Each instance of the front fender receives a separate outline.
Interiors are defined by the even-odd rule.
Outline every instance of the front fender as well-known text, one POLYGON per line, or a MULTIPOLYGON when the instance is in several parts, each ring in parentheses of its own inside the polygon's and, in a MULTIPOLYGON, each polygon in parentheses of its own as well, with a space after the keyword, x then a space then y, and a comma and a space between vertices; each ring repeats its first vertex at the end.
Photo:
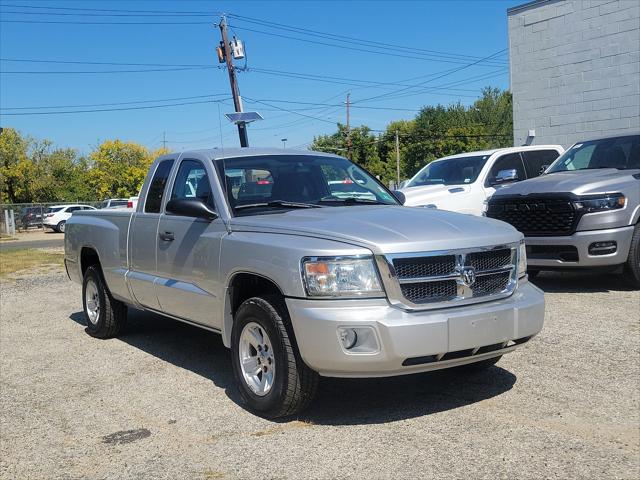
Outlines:
POLYGON ((266 278, 276 285, 285 297, 302 298, 306 296, 300 270, 302 258, 308 256, 372 255, 371 250, 335 241, 295 235, 257 232, 235 231, 222 239, 221 254, 221 278, 225 279, 225 291, 223 309, 222 335, 225 346, 229 347, 233 321, 230 300, 228 293, 230 282, 237 273, 250 273, 266 278))

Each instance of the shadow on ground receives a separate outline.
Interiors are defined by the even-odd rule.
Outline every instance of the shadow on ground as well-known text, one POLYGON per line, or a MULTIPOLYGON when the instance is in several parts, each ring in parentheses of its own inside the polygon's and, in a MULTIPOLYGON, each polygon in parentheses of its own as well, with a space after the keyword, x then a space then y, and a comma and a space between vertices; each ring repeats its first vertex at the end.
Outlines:
MULTIPOLYGON (((468 405, 502 394, 512 388, 517 377, 505 369, 495 366, 483 372, 472 374, 451 370, 376 379, 349 379, 321 378, 315 401, 298 419, 318 424, 339 425, 384 423, 427 415, 468 405)), ((178 367, 189 370, 210 380, 218 387, 224 389, 228 397, 238 405, 242 405, 233 377, 229 352, 223 345, 220 335, 146 312, 130 310, 127 327, 119 340, 178 367)), ((69 318, 84 327, 85 323, 83 312, 75 312, 69 318)))
POLYGON ((542 271, 532 282, 544 291, 550 293, 591 293, 604 292, 633 291, 634 289, 624 279, 622 275, 610 273, 605 273, 595 270, 583 270, 579 271, 542 271))

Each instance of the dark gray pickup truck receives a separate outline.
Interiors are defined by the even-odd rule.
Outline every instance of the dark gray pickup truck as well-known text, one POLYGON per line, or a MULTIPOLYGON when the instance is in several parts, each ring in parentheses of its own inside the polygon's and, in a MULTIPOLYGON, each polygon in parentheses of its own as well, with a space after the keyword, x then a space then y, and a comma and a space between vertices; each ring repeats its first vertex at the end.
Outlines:
POLYGON ((576 143, 561 156, 539 177, 514 184, 496 192, 489 202, 487 216, 510 223, 525 235, 530 278, 541 270, 603 267, 623 273, 632 285, 640 288, 640 133, 587 141, 576 143))

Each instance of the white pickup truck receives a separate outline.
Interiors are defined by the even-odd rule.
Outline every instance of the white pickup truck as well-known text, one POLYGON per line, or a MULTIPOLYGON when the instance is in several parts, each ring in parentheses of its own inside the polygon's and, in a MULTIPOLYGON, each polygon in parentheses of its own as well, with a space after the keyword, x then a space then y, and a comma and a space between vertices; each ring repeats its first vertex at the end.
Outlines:
POLYGON ((558 158, 564 151, 563 147, 558 145, 535 145, 471 152, 442 158, 431 162, 424 167, 399 190, 406 196, 405 206, 420 206, 476 215, 482 215, 486 208, 486 202, 497 189, 504 185, 538 176, 541 172, 558 158))

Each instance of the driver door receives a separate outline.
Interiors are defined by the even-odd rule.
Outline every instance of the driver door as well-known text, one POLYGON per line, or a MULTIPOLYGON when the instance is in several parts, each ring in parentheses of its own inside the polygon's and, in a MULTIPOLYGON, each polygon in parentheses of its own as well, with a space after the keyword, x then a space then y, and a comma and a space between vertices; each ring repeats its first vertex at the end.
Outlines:
MULTIPOLYGON (((157 277, 155 287, 161 310, 170 315, 217 329, 221 329, 221 319, 215 317, 220 310, 220 300, 218 293, 222 291, 219 272, 221 238, 227 233, 224 223, 219 217, 212 221, 191 217, 170 214, 165 211, 160 216, 157 243, 157 277)), ((199 198, 215 210, 211 181, 214 177, 211 163, 207 162, 210 169, 200 159, 183 158, 177 169, 170 194, 166 198, 165 203, 172 199, 181 198, 199 198)))

